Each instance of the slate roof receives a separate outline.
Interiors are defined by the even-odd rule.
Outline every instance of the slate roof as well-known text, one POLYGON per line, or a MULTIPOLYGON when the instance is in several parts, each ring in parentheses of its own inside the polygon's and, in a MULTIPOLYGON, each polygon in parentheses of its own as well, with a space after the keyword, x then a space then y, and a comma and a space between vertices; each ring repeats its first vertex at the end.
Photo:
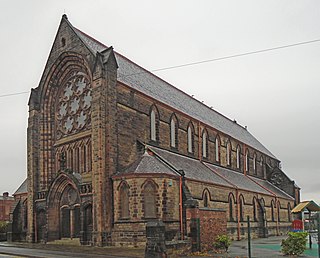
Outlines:
POLYGON ((277 187, 268 181, 266 180, 260 179, 255 177, 249 176, 252 179, 275 194, 279 197, 280 197, 288 199, 288 198, 293 200, 294 198, 286 193, 282 190, 277 187))
MULTIPOLYGON (((208 163, 203 163, 196 159, 188 157, 169 151, 157 147, 151 146, 146 147, 156 154, 163 162, 167 164, 171 171, 183 170, 187 179, 191 179, 225 186, 233 188, 235 187, 242 190, 251 191, 263 194, 270 195, 275 195, 275 196, 287 199, 293 199, 292 197, 266 180, 261 179, 250 176, 247 176, 242 173, 208 163)), ((147 162, 149 160, 144 160, 147 162)))
POLYGON ((213 172, 198 160, 194 159, 165 150, 155 147, 148 146, 150 149, 177 170, 183 170, 185 174, 185 177, 191 179, 221 185, 229 187, 234 187, 218 175, 213 172))
POLYGON ((24 180, 24 181, 15 192, 13 195, 25 193, 27 193, 27 179, 24 180))
MULTIPOLYGON (((135 89, 172 107, 220 131, 246 144, 271 157, 276 158, 273 154, 254 137, 248 130, 197 100, 166 82, 155 75, 136 64, 120 54, 115 52, 116 59, 119 67, 118 72, 118 81, 119 81, 135 89)), ((93 54, 104 50, 108 47, 74 27, 69 23, 81 40, 86 44, 93 54)))
POLYGON ((260 186, 242 173, 230 170, 222 167, 216 166, 212 164, 206 163, 209 167, 221 175, 238 188, 245 190, 253 191, 256 192, 264 194, 270 195, 271 193, 260 186))
POLYGON ((166 164, 154 155, 149 155, 147 151, 141 157, 128 168, 125 171, 121 172, 125 174, 130 173, 140 173, 147 174, 151 173, 153 174, 157 173, 166 174, 177 176, 179 174, 176 172, 166 164))

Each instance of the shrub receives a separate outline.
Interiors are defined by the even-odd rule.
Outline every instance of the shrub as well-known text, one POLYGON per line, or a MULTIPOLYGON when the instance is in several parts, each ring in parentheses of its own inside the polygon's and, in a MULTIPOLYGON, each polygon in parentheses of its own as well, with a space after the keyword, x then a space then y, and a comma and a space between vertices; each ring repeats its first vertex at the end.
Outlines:
POLYGON ((4 221, 0 221, 0 233, 7 233, 8 227, 8 223, 4 221))
POLYGON ((221 250, 219 249, 224 249, 226 253, 227 251, 228 253, 228 249, 231 244, 231 239, 226 235, 220 235, 216 237, 215 242, 213 245, 216 249, 221 250))
POLYGON ((281 247, 282 245, 282 249, 281 250, 283 254, 288 255, 299 255, 303 253, 306 249, 307 239, 308 233, 306 232, 289 232, 288 234, 288 238, 284 240, 282 240, 281 247))

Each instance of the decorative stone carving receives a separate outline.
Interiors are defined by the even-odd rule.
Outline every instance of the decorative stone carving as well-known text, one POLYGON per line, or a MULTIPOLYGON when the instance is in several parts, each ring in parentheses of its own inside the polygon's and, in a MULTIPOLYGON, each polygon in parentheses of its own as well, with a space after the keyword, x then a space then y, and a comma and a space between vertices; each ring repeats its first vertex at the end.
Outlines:
POLYGON ((284 179, 282 174, 278 172, 274 172, 271 176, 270 179, 271 183, 277 186, 281 185, 284 179))
POLYGON ((66 82, 62 85, 62 89, 60 92, 56 106, 56 125, 57 131, 56 136, 57 140, 58 140, 68 135, 77 133, 85 129, 89 129, 91 125, 90 117, 92 97, 91 94, 91 88, 90 81, 88 76, 82 72, 72 72, 66 82))

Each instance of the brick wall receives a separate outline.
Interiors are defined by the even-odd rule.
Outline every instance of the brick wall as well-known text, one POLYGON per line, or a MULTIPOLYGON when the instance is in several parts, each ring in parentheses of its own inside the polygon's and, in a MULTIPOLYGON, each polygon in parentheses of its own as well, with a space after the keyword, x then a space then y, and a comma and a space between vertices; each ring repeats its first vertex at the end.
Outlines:
POLYGON ((188 208, 186 212, 187 214, 187 223, 188 235, 191 237, 193 245, 193 251, 194 251, 200 248, 201 251, 212 250, 213 248, 213 244, 215 240, 218 235, 223 235, 227 234, 227 220, 226 213, 224 210, 205 208, 188 208))

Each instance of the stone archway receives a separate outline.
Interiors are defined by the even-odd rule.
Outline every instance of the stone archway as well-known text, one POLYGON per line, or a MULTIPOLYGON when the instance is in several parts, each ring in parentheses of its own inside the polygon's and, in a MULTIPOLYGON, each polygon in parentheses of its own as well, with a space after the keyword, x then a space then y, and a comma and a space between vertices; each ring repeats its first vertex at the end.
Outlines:
POLYGON ((266 217, 266 211, 264 205, 264 200, 262 199, 258 199, 257 203, 258 203, 257 207, 257 211, 258 229, 258 237, 260 238, 264 238, 268 237, 268 231, 266 217))
POLYGON ((63 238, 76 238, 80 237, 81 225, 80 207, 81 205, 80 196, 78 188, 79 183, 77 179, 71 174, 61 172, 53 182, 50 188, 47 199, 47 213, 48 217, 47 224, 48 233, 47 238, 48 241, 51 241, 63 238))

